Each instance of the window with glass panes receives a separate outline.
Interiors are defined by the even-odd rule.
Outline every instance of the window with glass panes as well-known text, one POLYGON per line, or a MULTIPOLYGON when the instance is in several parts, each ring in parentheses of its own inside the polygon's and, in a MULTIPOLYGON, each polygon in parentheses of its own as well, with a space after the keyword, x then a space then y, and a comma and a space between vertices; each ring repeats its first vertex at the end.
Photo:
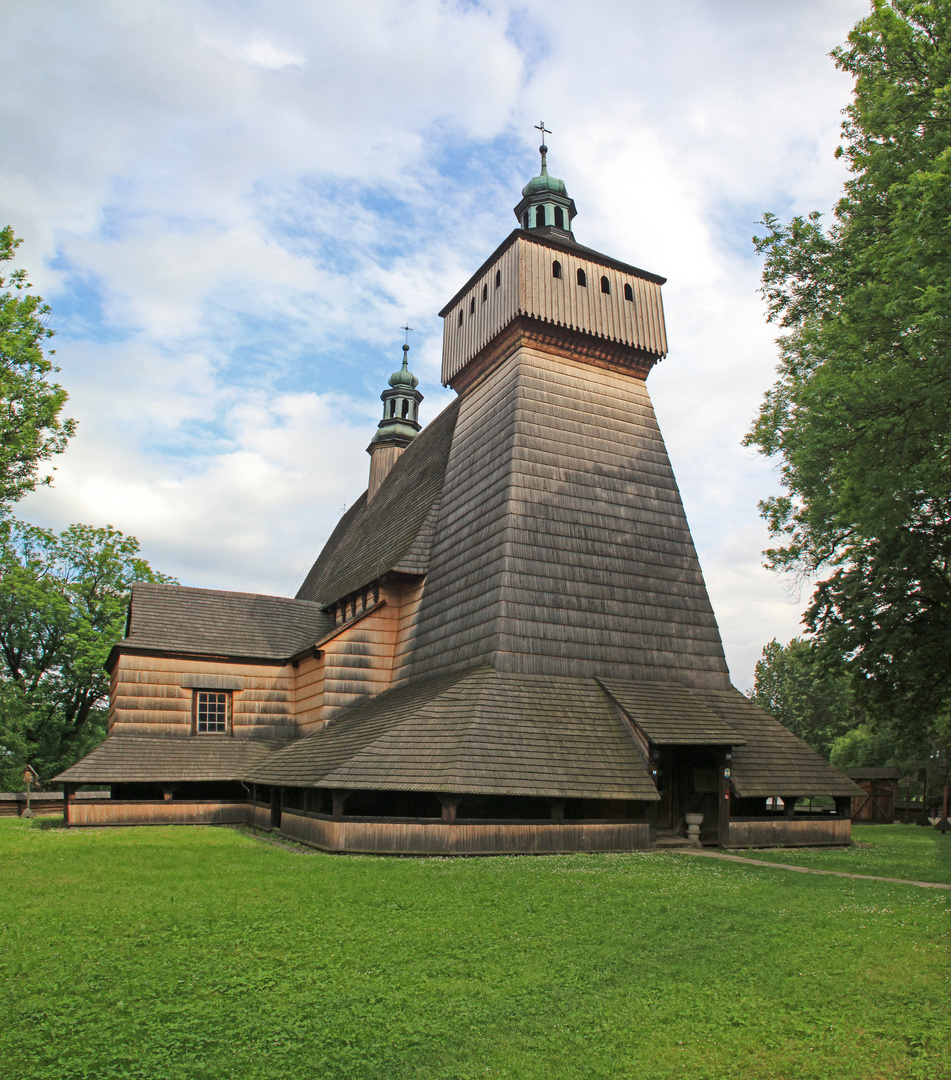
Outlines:
POLYGON ((225 692, 198 691, 196 696, 197 700, 196 705, 197 733, 227 733, 228 717, 229 694, 225 692))

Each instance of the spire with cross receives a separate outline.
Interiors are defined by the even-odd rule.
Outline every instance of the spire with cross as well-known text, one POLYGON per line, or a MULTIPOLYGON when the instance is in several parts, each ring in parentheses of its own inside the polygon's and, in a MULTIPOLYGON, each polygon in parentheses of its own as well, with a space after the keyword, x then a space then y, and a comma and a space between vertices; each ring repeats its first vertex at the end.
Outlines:
POLYGON ((547 129, 543 120, 533 127, 541 132, 541 137, 542 141, 539 147, 539 151, 541 155, 541 168, 542 174, 547 173, 547 154, 548 148, 545 142, 545 134, 551 134, 550 129, 547 129))
POLYGON ((550 228, 572 239, 571 222, 577 212, 573 200, 568 197, 563 181, 549 175, 547 167, 547 147, 544 137, 552 132, 542 120, 533 127, 541 133, 542 142, 539 148, 541 159, 540 174, 532 179, 522 190, 522 200, 514 209, 522 229, 550 228))

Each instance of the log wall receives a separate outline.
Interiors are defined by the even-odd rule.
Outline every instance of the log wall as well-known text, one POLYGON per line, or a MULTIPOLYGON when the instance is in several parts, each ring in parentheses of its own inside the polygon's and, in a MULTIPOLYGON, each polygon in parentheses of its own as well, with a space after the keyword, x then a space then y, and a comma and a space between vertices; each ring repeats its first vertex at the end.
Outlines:
POLYGON ((637 850, 651 848, 648 822, 588 823, 464 824, 371 822, 336 820, 300 811, 284 809, 280 832, 287 837, 333 852, 392 854, 440 854, 465 855, 519 853, 564 853, 577 851, 600 852, 637 850))
POLYGON ((765 820, 730 820, 726 835, 721 841, 721 846, 733 848, 764 847, 824 846, 847 845, 851 843, 851 821, 846 818, 830 818, 812 819, 801 818, 765 820))
POLYGON ((295 720, 299 735, 305 735, 321 728, 325 722, 323 709, 324 695, 324 661, 322 657, 310 657, 300 662, 297 668, 293 694, 295 720))
POLYGON ((110 734, 158 735, 187 737, 194 729, 193 706, 194 688, 232 690, 232 733, 236 739, 252 734, 285 738, 294 733, 294 670, 290 665, 219 662, 121 654, 114 668, 110 734))
POLYGON ((386 601, 323 646, 323 721, 329 720, 353 705, 389 688, 392 677, 392 669, 399 619, 399 599, 391 590, 381 589, 380 598, 386 601))

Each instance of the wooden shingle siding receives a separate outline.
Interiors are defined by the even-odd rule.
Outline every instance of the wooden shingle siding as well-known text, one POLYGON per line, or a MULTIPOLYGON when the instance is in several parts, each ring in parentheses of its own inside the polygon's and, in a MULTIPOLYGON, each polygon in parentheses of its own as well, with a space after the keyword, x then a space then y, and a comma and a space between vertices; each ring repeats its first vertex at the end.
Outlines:
POLYGON ((666 356, 667 348, 660 279, 613 262, 577 244, 555 249, 525 232, 500 247, 496 260, 488 262, 444 312, 442 382, 449 383, 477 354, 513 320, 522 315, 629 346, 658 357, 666 356), (555 259, 562 265, 561 278, 552 277, 552 264, 555 259), (603 293, 600 284, 602 276, 608 278, 610 293, 603 293), (585 271, 587 286, 577 284, 578 270, 585 271), (633 301, 625 300, 624 284, 632 287, 633 301), (501 287, 495 288, 496 271, 501 274, 501 287), (487 301, 481 301, 483 288, 487 286, 487 301), (470 314, 473 298, 476 308, 470 314))
POLYGON ((427 680, 387 693, 354 708, 315 733, 262 761, 248 779, 265 784, 365 790, 444 791, 463 793, 656 801, 659 797, 626 725, 618 717, 606 693, 592 680, 505 675, 486 667, 463 674, 427 680))
POLYGON ((369 505, 364 492, 338 524, 297 594, 297 600, 328 605, 367 585, 388 572, 405 568, 406 572, 423 573, 428 563, 428 545, 433 526, 433 509, 440 497, 459 404, 454 401, 406 448, 369 505))
POLYGON ((58 777, 58 781, 79 784, 98 782, 105 784, 122 783, 161 783, 239 780, 275 751, 288 745, 288 740, 236 739, 221 735, 211 735, 179 738, 120 735, 110 735, 105 741, 58 777))
POLYGON ((574 676, 596 674, 631 680, 672 681, 723 689, 729 685, 722 647, 676 484, 643 380, 573 363, 523 347, 462 398, 409 673, 410 678, 441 668, 454 671, 485 661, 505 671, 574 676))
POLYGON ((285 810, 282 815, 281 833, 327 851, 387 854, 437 854, 552 853, 579 851, 627 851, 651 847, 647 822, 556 824, 445 825, 440 823, 391 823, 332 821, 312 815, 285 810))
MULTIPOLYGON (((132 586, 129 635, 117 648, 121 650, 158 650, 170 653, 277 660, 292 656, 322 636, 333 625, 319 605, 305 600, 187 587, 178 585, 141 582, 132 586)), ((115 648, 109 666, 115 657, 115 648)))

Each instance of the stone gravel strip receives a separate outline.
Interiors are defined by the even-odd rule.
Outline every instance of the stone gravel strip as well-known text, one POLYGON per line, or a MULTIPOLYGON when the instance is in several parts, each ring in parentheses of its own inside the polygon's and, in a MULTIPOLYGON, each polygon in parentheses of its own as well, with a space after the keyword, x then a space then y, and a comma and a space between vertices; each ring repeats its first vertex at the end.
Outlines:
POLYGON ((951 890, 951 884, 938 883, 851 873, 803 867, 788 864, 754 859, 717 852, 685 848, 669 849, 676 853, 712 858, 776 869, 782 869, 795 872, 883 882, 946 890, 951 890))

